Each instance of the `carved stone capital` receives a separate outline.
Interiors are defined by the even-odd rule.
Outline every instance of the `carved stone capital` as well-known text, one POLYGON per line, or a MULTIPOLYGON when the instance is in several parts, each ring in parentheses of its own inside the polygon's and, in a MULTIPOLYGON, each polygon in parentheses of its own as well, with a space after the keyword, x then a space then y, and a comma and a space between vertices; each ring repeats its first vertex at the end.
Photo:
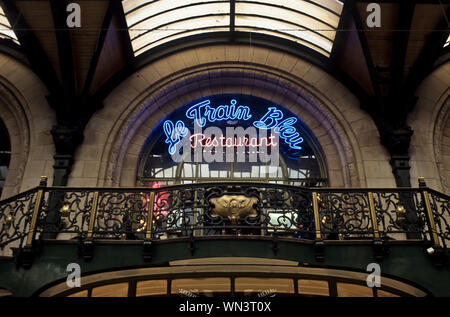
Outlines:
POLYGON ((83 132, 84 128, 79 125, 66 125, 58 124, 53 126, 51 133, 52 134, 57 154, 69 155, 73 155, 76 149, 83 141, 84 137, 83 132))
POLYGON ((392 157, 396 156, 409 157, 409 148, 412 136, 414 132, 409 126, 398 126, 394 127, 386 125, 380 129, 380 138, 381 142, 388 150, 392 157))

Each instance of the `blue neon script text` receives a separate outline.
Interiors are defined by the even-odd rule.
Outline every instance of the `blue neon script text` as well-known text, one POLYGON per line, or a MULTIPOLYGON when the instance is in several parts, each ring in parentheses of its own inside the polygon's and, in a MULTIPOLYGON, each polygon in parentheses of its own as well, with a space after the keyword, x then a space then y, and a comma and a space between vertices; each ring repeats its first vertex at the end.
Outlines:
MULTIPOLYGON (((209 123, 228 120, 242 120, 247 121, 252 117, 249 106, 237 106, 237 101, 231 98, 230 105, 221 105, 216 108, 210 106, 210 100, 208 99, 191 106, 186 112, 186 117, 193 120, 199 127, 204 127, 209 123)), ((283 112, 275 107, 269 107, 265 115, 259 120, 252 123, 257 128, 267 130, 271 130, 276 133, 279 133, 279 137, 292 149, 301 150, 300 144, 304 141, 294 125, 297 123, 298 119, 295 117, 284 118, 283 112)), ((166 136, 165 143, 169 145, 169 154, 173 155, 176 151, 177 144, 181 142, 182 138, 188 135, 189 131, 184 122, 179 119, 175 124, 170 120, 166 120, 163 125, 164 132, 166 136)))
POLYGON ((188 132, 188 130, 185 125, 183 121, 180 120, 176 122, 175 126, 171 120, 166 120, 163 125, 163 129, 166 136, 166 138, 165 143, 169 145, 168 152, 169 150, 169 154, 173 155, 176 151, 176 145, 180 142, 183 137, 187 136, 188 132))
POLYGON ((251 118, 250 109, 248 106, 241 106, 236 107, 237 102, 235 99, 231 99, 230 105, 220 105, 219 107, 215 108, 210 107, 210 100, 205 100, 190 107, 186 112, 186 117, 195 120, 196 124, 201 127, 205 127, 207 122, 211 122, 231 120, 248 120, 251 118))
POLYGON ((297 122, 297 118, 291 117, 282 120, 284 116, 282 112, 275 107, 269 107, 267 113, 262 117, 260 121, 255 121, 253 124, 256 128, 268 130, 272 128, 275 133, 279 133, 280 138, 284 140, 291 148, 299 150, 303 148, 299 145, 304 141, 293 125, 297 122))

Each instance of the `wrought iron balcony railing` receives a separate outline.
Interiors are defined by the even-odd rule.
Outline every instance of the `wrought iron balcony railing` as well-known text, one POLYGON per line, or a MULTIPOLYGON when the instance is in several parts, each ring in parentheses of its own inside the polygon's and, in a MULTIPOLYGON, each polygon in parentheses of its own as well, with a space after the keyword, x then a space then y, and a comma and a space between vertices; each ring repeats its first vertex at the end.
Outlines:
POLYGON ((284 185, 256 183, 207 183, 170 186, 162 188, 84 188, 46 187, 44 179, 38 187, 0 202, 0 246, 6 255, 11 249, 30 250, 40 239, 79 240, 85 246, 97 239, 122 239, 152 242, 165 239, 222 236, 272 236, 309 240, 316 243, 328 240, 344 241, 353 240, 396 241, 419 240, 437 248, 446 249, 450 239, 450 197, 423 186, 419 188, 357 189, 305 188, 284 185))

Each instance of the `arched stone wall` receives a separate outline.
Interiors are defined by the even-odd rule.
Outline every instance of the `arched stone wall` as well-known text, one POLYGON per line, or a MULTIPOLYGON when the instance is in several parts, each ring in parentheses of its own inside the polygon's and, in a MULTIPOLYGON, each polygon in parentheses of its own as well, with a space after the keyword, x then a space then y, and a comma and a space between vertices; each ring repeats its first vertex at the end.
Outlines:
POLYGON ((0 119, 4 122, 9 134, 11 146, 11 158, 5 183, 2 195, 3 198, 19 193, 25 168, 26 162, 28 157, 30 144, 30 131, 24 110, 19 101, 14 95, 12 91, 8 88, 9 84, 6 79, 0 77, 0 119))
POLYGON ((40 177, 44 175, 50 178, 53 176, 53 158, 54 148, 50 131, 52 126, 56 121, 54 113, 49 107, 45 98, 47 92, 44 86, 35 74, 25 66, 19 62, 6 55, 0 54, 0 118, 4 121, 11 139, 11 159, 9 168, 1 198, 4 199, 38 185, 40 177))
MULTIPOLYGON (((200 73, 189 79, 198 83, 198 88, 187 96, 176 97, 167 102, 162 103, 159 108, 165 111, 156 111, 151 113, 146 110, 141 116, 142 125, 138 125, 140 128, 134 131, 129 131, 135 135, 130 139, 129 144, 135 143, 139 146, 127 151, 119 151, 117 158, 117 162, 123 162, 122 168, 117 168, 112 164, 108 165, 114 170, 123 172, 112 177, 120 181, 120 185, 129 186, 135 180, 137 161, 139 152, 135 152, 144 146, 136 136, 148 134, 152 130, 154 126, 168 114, 182 105, 192 100, 188 98, 196 99, 208 94, 231 93, 247 93, 252 94, 272 100, 275 104, 279 104, 290 110, 302 119, 308 127, 312 126, 326 157, 327 161, 334 160, 339 160, 339 153, 336 148, 344 149, 344 147, 336 136, 326 132, 319 122, 328 120, 322 113, 318 112, 314 115, 310 112, 314 109, 308 109, 309 102, 295 95, 294 91, 289 92, 286 86, 283 97, 272 92, 280 87, 280 83, 271 81, 270 78, 261 78, 262 74, 252 71, 252 84, 245 83, 247 74, 242 74, 243 68, 241 67, 241 73, 227 73, 225 67, 221 67, 220 79, 210 77, 200 73), (285 95, 293 94, 290 98, 285 95), (147 120, 142 120, 145 116, 147 120), (334 142, 337 146, 332 146, 334 142)), ((350 174, 341 174, 342 167, 339 169, 334 165, 337 162, 331 162, 332 166, 329 170, 331 185, 336 186, 342 186, 350 181, 350 174)), ((171 92, 162 91, 161 94, 170 95, 171 92)), ((121 149, 129 148, 127 143, 121 149)), ((208 75, 215 74, 210 69, 208 75)), ((326 164, 330 167, 330 162, 326 164)), ((176 96, 176 92, 172 94, 176 96)), ((126 138, 123 142, 127 142, 126 138)))
POLYGON ((416 95, 419 99, 413 111, 408 118, 408 124, 413 128, 414 132, 411 142, 410 150, 411 156, 411 181, 413 186, 417 186, 417 177, 425 177, 427 185, 432 188, 450 194, 450 63, 441 66, 437 69, 425 79, 417 90, 416 95))
POLYGON ((378 131, 369 116, 359 108, 359 103, 352 93, 327 73, 307 62, 285 53, 265 48, 233 45, 219 45, 186 50, 151 63, 122 82, 104 101, 104 108, 94 115, 85 130, 85 141, 76 154, 76 161, 68 186, 135 186, 139 155, 146 138, 161 119, 173 110, 192 100, 205 96, 221 93, 240 93, 253 95, 268 99, 289 109, 305 122, 318 139, 325 156, 331 187, 394 187, 395 183, 388 160, 388 153, 379 143, 378 131))
POLYGON ((447 93, 446 100, 442 108, 442 115, 438 115, 438 119, 434 133, 434 141, 436 160, 437 166, 443 189, 444 193, 450 194, 450 98, 447 93))

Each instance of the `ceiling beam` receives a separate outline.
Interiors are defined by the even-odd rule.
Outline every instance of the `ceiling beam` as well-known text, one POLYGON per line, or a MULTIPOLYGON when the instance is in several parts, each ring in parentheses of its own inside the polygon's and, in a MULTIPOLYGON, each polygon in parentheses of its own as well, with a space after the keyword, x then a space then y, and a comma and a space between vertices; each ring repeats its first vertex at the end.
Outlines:
POLYGON ((336 31, 336 35, 333 44, 332 50, 330 54, 330 61, 333 63, 337 63, 342 53, 343 47, 348 34, 346 33, 348 32, 347 27, 351 24, 353 16, 353 11, 351 2, 347 0, 344 4, 341 14, 338 27, 336 31))
MULTIPOLYGON (((63 91, 64 99, 68 101, 74 98, 76 94, 76 87, 75 74, 72 45, 71 42, 70 32, 66 23, 66 18, 67 14, 65 1, 55 0, 50 0, 50 3, 53 17, 59 57, 61 75, 63 84, 63 91)), ((60 107, 64 107, 65 112, 70 112, 70 102, 64 102, 58 106, 60 107)))
POLYGON ((392 50, 391 71, 391 77, 390 90, 389 92, 391 95, 399 92, 403 85, 404 81, 404 73, 409 41, 411 28, 413 20, 415 8, 415 3, 412 1, 405 1, 400 4, 397 28, 394 34, 394 38, 392 50))
POLYGON ((110 2, 104 19, 97 44, 91 60, 84 87, 82 93, 83 96, 86 96, 90 94, 91 87, 92 83, 97 67, 101 53, 103 49, 106 37, 110 29, 109 28, 111 23, 112 17, 112 11, 114 6, 114 2, 110 2))
MULTIPOLYGON (((447 18, 443 16, 438 24, 427 40, 419 56, 413 66, 406 80, 406 89, 407 89, 413 92, 417 89, 420 84, 431 72, 436 66, 442 65, 443 61, 438 62, 442 56, 449 55, 450 53, 450 46, 446 48, 443 47, 450 33, 450 27, 448 24, 447 18)), ((450 7, 445 14, 450 17, 450 7)))
POLYGON ((31 68, 39 77, 47 88, 50 94, 60 91, 62 88, 57 75, 49 59, 36 36, 25 20, 23 16, 16 7, 13 1, 2 1, 2 7, 20 43, 20 48, 24 53, 29 62, 31 68))
POLYGON ((123 43, 125 43, 126 49, 126 53, 127 63, 129 64, 133 63, 134 59, 134 51, 131 43, 131 39, 128 30, 128 25, 126 21, 125 12, 124 12, 121 0, 113 0, 111 4, 112 6, 112 11, 118 15, 119 27, 119 34, 121 34, 123 43))
POLYGON ((372 85, 374 90, 375 96, 381 98, 381 89, 379 83, 379 77, 373 61, 367 38, 366 38, 363 26, 355 0, 349 0, 345 2, 348 4, 349 8, 353 17, 356 28, 358 32, 359 39, 362 47, 369 73, 372 85))

